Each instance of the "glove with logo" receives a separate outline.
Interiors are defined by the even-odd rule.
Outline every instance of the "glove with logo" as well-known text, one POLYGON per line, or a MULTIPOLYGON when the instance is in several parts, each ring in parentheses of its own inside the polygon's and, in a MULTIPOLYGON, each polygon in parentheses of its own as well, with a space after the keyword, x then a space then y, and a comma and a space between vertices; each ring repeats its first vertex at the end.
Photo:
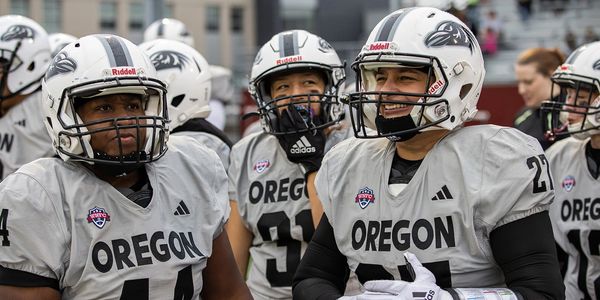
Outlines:
POLYGON ((407 252, 404 254, 410 271, 411 265, 414 272, 414 282, 408 282, 400 280, 377 280, 369 281, 364 284, 364 288, 370 292, 385 293, 397 296, 397 299, 417 299, 440 300, 452 300, 453 298, 448 292, 442 289, 436 284, 434 275, 422 265, 414 254, 407 252))
POLYGON ((311 112, 303 106, 295 105, 290 105, 282 111, 279 120, 279 124, 281 131, 299 131, 304 129, 305 131, 301 132, 284 134, 285 135, 277 135, 280 144, 286 153, 288 159, 293 163, 301 164, 306 174, 316 171, 320 168, 324 154, 325 142, 325 135, 322 129, 305 130, 317 126, 319 122, 318 117, 312 116, 311 112))

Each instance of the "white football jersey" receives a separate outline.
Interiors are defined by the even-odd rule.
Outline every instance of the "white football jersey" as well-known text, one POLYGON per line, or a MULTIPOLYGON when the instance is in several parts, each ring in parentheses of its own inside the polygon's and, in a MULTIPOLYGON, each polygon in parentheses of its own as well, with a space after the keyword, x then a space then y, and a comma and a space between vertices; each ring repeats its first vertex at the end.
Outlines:
POLYGON ((34 160, 43 157, 50 157, 54 155, 51 139, 43 122, 41 92, 35 92, 29 96, 20 103, 9 110, 5 115, 0 118, 0 180, 17 170, 21 166, 34 160))
MULTIPOLYGON (((245 225, 253 235, 252 245, 250 249, 251 262, 247 279, 247 283, 255 299, 291 299, 292 295, 291 285, 293 276, 303 254, 314 232, 309 200, 305 190, 304 174, 299 164, 290 162, 275 136, 262 132, 248 135, 233 146, 231 153, 229 171, 229 195, 231 200, 237 201, 240 215, 245 225)), ((352 131, 346 127, 340 130, 334 130, 327 138, 325 149, 329 149, 335 144, 351 136, 352 131)))
POLYGON ((220 158, 225 170, 227 170, 229 162, 230 147, 224 142, 219 138, 212 134, 206 132, 194 131, 184 131, 180 132, 173 133, 169 136, 188 136, 193 138, 197 140, 208 148, 214 151, 220 158))
POLYGON ((566 299, 600 299, 600 181, 592 177, 587 166, 585 149, 589 139, 583 141, 572 138, 567 138, 556 143, 546 150, 550 164, 556 191, 555 202, 551 205, 550 212, 555 238, 560 247, 568 254, 568 266, 564 280, 566 295, 566 299))
POLYGON ((169 148, 164 157, 145 166, 153 192, 152 200, 146 208, 138 206, 106 182, 99 179, 85 167, 53 158, 40 159, 24 166, 0 183, 0 211, 3 217, 2 228, 7 230, 8 245, 0 244, 0 265, 58 280, 63 299, 198 299, 203 286, 202 273, 212 252, 212 242, 222 231, 229 214, 226 174, 216 154, 194 141, 177 142, 175 137, 169 141, 169 148))
POLYGON ((378 279, 414 280, 409 275, 403 254, 406 250, 414 253, 425 266, 432 271, 441 287, 505 287, 502 271, 494 260, 489 241, 489 233, 499 226, 548 209, 554 195, 548 173, 548 164, 539 143, 533 138, 514 129, 487 125, 467 127, 451 132, 431 149, 406 187, 395 197, 388 184, 393 159, 396 149, 395 144, 386 139, 349 139, 336 145, 325 157, 316 179, 317 192, 333 229, 337 246, 361 282, 378 279))

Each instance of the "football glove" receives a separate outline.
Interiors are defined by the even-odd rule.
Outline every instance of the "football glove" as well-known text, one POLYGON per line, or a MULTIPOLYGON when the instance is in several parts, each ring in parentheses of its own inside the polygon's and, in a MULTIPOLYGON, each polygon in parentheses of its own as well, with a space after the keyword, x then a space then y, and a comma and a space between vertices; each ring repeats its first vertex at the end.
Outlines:
MULTIPOLYGON (((288 160, 301 165, 305 174, 317 171, 320 167, 324 154, 325 142, 326 138, 323 129, 313 129, 298 133, 290 133, 282 135, 277 135, 278 141, 286 153, 288 160)), ((315 122, 319 123, 319 118, 310 113, 310 111, 303 106, 290 104, 287 108, 282 111, 279 120, 279 125, 282 131, 293 131, 311 128, 315 126, 315 122)))
POLYGON ((436 283, 434 275, 422 265, 414 254, 406 252, 404 256, 406 258, 409 270, 412 268, 414 275, 414 282, 408 282, 400 280, 377 280, 369 281, 364 284, 364 289, 370 292, 383 293, 398 296, 390 299, 418 299, 441 300, 453 300, 452 296, 446 291, 440 288, 436 283))

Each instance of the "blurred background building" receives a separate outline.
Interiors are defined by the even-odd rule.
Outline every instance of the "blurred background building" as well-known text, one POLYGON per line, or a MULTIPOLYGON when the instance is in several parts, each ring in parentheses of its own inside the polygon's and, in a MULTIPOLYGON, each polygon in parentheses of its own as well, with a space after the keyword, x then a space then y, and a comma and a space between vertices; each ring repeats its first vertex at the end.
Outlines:
POLYGON ((63 32, 77 36, 95 33, 111 33, 121 35, 138 44, 142 41, 144 29, 152 22, 163 17, 177 18, 186 24, 194 38, 197 50, 203 54, 210 64, 221 65, 233 70, 234 98, 227 106, 227 121, 226 132, 236 141, 245 124, 239 120, 240 115, 251 110, 251 100, 246 92, 247 79, 253 59, 259 47, 273 35, 287 29, 306 29, 328 40, 347 64, 348 83, 354 82, 350 66, 370 31, 380 19, 393 10, 408 6, 421 5, 433 6, 449 11, 465 21, 476 33, 486 53, 485 59, 487 75, 479 106, 481 112, 478 123, 492 123, 510 126, 515 113, 523 104, 516 90, 513 64, 521 50, 532 47, 557 47, 568 53, 580 44, 597 39, 600 32, 600 1, 596 0, 304 0, 46 0, 0 0, 0 14, 19 14, 27 16, 39 22, 50 32, 63 32))

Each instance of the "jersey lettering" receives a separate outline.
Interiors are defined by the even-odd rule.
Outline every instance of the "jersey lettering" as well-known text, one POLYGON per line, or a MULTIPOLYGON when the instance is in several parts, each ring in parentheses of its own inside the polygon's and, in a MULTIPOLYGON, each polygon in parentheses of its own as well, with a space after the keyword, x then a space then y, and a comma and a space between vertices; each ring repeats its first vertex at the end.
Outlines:
POLYGON ((260 181, 255 181, 250 184, 248 195, 250 203, 256 204, 262 201, 264 203, 269 203, 287 201, 290 199, 294 201, 301 199, 303 194, 307 197, 304 187, 304 179, 300 178, 294 179, 290 184, 290 178, 283 178, 278 181, 272 180, 268 180, 263 183, 260 181))
MULTIPOLYGON (((192 274, 192 267, 191 265, 179 271, 178 274, 173 297, 174 300, 191 300, 194 292, 194 288, 192 274)), ((149 278, 144 278, 142 279, 128 280, 124 282, 121 295, 120 300, 125 300, 134 299, 145 300, 149 299, 149 278)))
POLYGON ((412 238, 412 244, 419 249, 429 249, 435 240, 435 248, 442 248, 444 242, 447 247, 455 247, 456 243, 455 238, 453 222, 451 216, 446 216, 446 225, 441 217, 437 217, 431 222, 425 219, 417 219, 412 225, 410 220, 400 220, 394 223, 392 220, 372 221, 366 222, 360 219, 354 223, 352 230, 352 246, 354 250, 362 249, 365 251, 382 251, 387 252, 391 251, 392 245, 396 250, 405 251, 411 247, 411 236, 412 238))
MULTIPOLYGON (((2 246, 10 246, 10 242, 8 238, 9 234, 7 227, 7 222, 9 209, 3 209, 0 213, 0 237, 2 237, 2 246)), ((1 171, 0 174, 1 176, 1 171)))
MULTIPOLYGON (((272 241, 277 240, 277 247, 287 247, 286 260, 286 271, 280 273, 277 269, 276 257, 267 259, 267 263, 266 276, 272 287, 291 286, 293 277, 301 258, 301 245, 302 241, 294 239, 291 234, 291 225, 290 220, 284 211, 266 213, 262 215, 258 221, 257 226, 261 236, 264 241, 272 241), (271 236, 270 228, 275 227, 277 233, 276 237, 271 236)), ((310 210, 303 210, 295 216, 295 223, 302 228, 302 240, 306 242, 310 241, 314 232, 314 227, 310 210)))
MULTIPOLYGON (((395 280, 394 276, 390 273, 381 265, 360 263, 355 271, 356 274, 360 282, 364 284, 366 282, 372 280, 395 280)), ((448 260, 442 261, 423 263, 423 266, 433 273, 436 279, 436 284, 443 288, 448 288, 452 287, 451 273, 449 261, 448 260)), ((398 265, 397 267, 400 278, 395 278, 397 279, 411 282, 415 280, 409 271, 407 265, 398 265)))
POLYGON ((101 241, 97 242, 93 247, 92 252, 92 260, 94 265, 99 272, 105 273, 111 270, 114 264, 118 270, 126 267, 131 268, 137 266, 153 264, 153 258, 158 261, 163 262, 170 260, 172 255, 182 260, 186 258, 186 254, 191 258, 204 256, 197 247, 194 241, 192 232, 187 232, 187 238, 183 232, 178 233, 171 231, 166 239, 163 232, 157 231, 152 234, 148 243, 148 235, 144 233, 139 235, 132 236, 131 241, 124 239, 117 239, 113 240, 108 243, 101 241), (129 257, 133 250, 135 262, 129 257))
MULTIPOLYGON (((567 235, 568 240, 572 244, 579 254, 579 273, 577 276, 577 283, 580 290, 583 294, 585 300, 592 299, 588 292, 587 283, 588 276, 586 273, 588 269, 588 258, 583 250, 583 246, 580 234, 580 230, 570 230, 567 235)), ((591 230, 587 238, 590 254, 596 256, 600 256, 600 230, 591 230)), ((599 276, 593 280, 594 289, 596 293, 593 297, 593 299, 600 299, 600 276, 599 276)))
POLYGON ((527 160, 527 165, 529 169, 535 168, 535 175, 533 183, 533 192, 534 194, 548 191, 546 180, 541 179, 542 168, 542 164, 546 166, 546 170, 548 182, 549 189, 553 191, 553 184, 552 179, 550 175, 550 169, 549 171, 550 166, 544 154, 539 154, 541 155, 529 157, 527 160))
POLYGON ((568 200, 564 200, 561 205, 561 211, 560 209, 561 217, 562 221, 566 222, 569 221, 579 221, 596 220, 600 219, 600 198, 594 198, 593 201, 591 197, 589 198, 568 200))
POLYGON ((4 151, 9 152, 11 151, 14 140, 14 134, 6 133, 2 134, 0 134, 0 151, 4 151))

